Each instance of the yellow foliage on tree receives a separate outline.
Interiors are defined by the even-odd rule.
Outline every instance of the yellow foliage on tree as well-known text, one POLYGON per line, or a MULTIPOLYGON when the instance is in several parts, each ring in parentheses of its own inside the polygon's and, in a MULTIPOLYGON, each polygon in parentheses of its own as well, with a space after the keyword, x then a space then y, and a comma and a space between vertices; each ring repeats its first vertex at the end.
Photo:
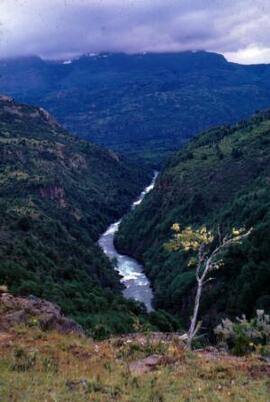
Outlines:
POLYGON ((196 267, 195 272, 197 283, 197 288, 194 306, 194 309, 189 330, 187 336, 187 343, 188 347, 191 347, 192 341, 200 326, 197 322, 200 301, 203 285, 214 278, 206 278, 211 271, 221 268, 224 264, 220 256, 223 250, 247 237, 251 233, 252 229, 247 231, 243 228, 233 228, 230 234, 223 237, 222 238, 219 227, 217 236, 214 236, 214 234, 204 226, 198 229, 194 229, 190 226, 182 229, 179 223, 174 223, 172 226, 173 235, 170 241, 165 244, 166 249, 170 251, 177 251, 182 250, 186 252, 192 251, 197 252, 197 257, 192 256, 189 260, 188 267, 196 267))
POLYGON ((172 239, 166 244, 166 248, 171 251, 176 251, 182 249, 186 251, 192 250, 197 251, 200 247, 202 243, 206 245, 212 243, 214 239, 212 232, 207 230, 208 229, 204 226, 199 229, 194 230, 189 226, 181 230, 180 225, 176 223, 172 225, 172 229, 174 233, 172 239))

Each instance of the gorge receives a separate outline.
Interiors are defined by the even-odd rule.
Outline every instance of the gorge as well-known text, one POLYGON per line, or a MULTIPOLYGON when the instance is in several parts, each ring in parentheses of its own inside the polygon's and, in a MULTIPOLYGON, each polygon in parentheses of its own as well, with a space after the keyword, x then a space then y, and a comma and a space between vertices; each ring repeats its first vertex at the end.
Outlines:
MULTIPOLYGON (((152 302, 153 296, 149 281, 143 271, 143 266, 137 261, 129 256, 118 253, 115 247, 114 242, 115 236, 118 231, 122 219, 110 225, 104 234, 100 238, 98 242, 104 253, 108 256, 110 260, 115 261, 115 269, 122 276, 121 283, 124 284, 125 288, 123 292, 124 297, 134 299, 141 302, 145 305, 148 312, 153 311, 152 302)), ((132 210, 139 206, 146 195, 153 190, 158 174, 155 170, 151 183, 142 192, 136 201, 134 201, 131 207, 132 210)))

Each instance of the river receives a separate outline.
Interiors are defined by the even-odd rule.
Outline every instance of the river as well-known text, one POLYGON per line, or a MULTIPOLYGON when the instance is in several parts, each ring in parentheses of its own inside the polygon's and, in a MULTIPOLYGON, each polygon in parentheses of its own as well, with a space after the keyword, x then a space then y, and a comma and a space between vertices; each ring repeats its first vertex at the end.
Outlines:
MULTIPOLYGON (((122 277, 121 282, 124 284, 125 288, 123 292, 124 297, 128 299, 134 299, 141 302, 145 305, 148 312, 153 310, 152 304, 153 294, 149 281, 144 272, 143 266, 137 261, 129 256, 118 253, 114 245, 114 238, 119 228, 122 219, 112 224, 111 224, 104 234, 100 238, 98 242, 103 251, 111 260, 115 260, 115 268, 122 277)), ((146 195, 154 188, 158 173, 154 171, 154 175, 152 181, 142 192, 139 197, 135 200, 131 206, 133 211, 142 201, 146 195)))

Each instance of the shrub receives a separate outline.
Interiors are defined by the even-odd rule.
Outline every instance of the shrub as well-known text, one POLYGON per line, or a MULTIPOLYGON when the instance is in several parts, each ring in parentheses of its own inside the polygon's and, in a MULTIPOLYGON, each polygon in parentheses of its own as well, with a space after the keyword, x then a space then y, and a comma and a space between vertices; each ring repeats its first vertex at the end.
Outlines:
POLYGON ((54 356, 47 356, 43 359, 42 363, 43 369, 45 372, 52 372, 57 373, 59 369, 59 365, 58 362, 54 356))
POLYGON ((218 338, 222 342, 236 355, 243 355, 252 352, 258 347, 269 345, 270 341, 270 319, 269 315, 265 314, 263 310, 257 310, 257 316, 249 321, 248 321, 244 314, 241 318, 237 318, 237 322, 232 322, 229 318, 222 320, 222 323, 216 327, 214 331, 218 338))
POLYGON ((17 371, 26 371, 34 367, 36 362, 36 352, 34 351, 28 351, 22 348, 17 348, 14 353, 12 365, 11 363, 11 369, 17 371))
POLYGON ((30 230, 31 226, 31 218, 26 216, 21 217, 18 221, 18 228, 24 231, 26 231, 30 230))
POLYGON ((91 334, 94 338, 95 339, 99 340, 103 340, 109 337, 111 333, 110 328, 107 326, 101 323, 96 325, 95 326, 93 329, 91 334))
POLYGON ((243 152, 239 149, 235 148, 233 148, 231 152, 232 157, 235 159, 241 158, 243 156, 243 152))

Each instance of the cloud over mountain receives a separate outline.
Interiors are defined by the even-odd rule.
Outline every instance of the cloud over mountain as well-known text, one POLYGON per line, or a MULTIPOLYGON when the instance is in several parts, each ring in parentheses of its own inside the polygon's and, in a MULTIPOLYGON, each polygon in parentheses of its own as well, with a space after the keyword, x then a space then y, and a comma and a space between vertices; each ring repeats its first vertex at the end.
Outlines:
POLYGON ((131 53, 150 51, 154 52, 169 51, 179 51, 193 49, 203 49, 222 53, 232 60, 245 63, 270 62, 270 25, 268 21, 270 13, 270 4, 268 0, 154 0, 8 0, 1 0, 0 7, 0 57, 36 54, 46 58, 60 58, 73 57, 86 52, 117 52, 121 51, 131 53))

